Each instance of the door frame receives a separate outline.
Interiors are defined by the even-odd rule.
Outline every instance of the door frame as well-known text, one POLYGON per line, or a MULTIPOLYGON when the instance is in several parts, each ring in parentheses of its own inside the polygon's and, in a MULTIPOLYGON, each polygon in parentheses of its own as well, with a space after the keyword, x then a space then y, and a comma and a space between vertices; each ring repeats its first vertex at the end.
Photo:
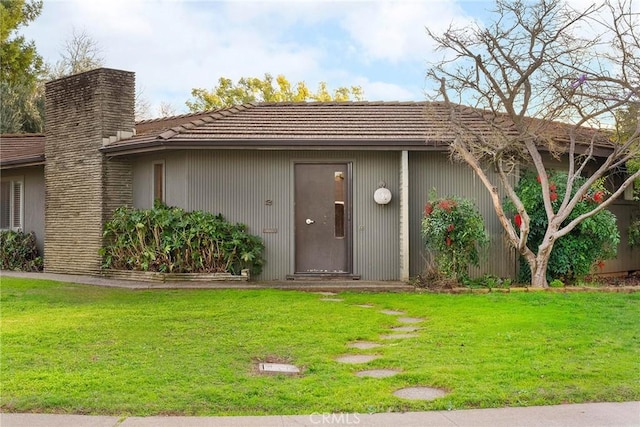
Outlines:
POLYGON ((290 238, 292 250, 290 254, 290 271, 293 273, 287 278, 314 277, 353 277, 353 250, 354 252, 353 232, 353 160, 339 159, 328 159, 293 159, 291 162, 291 175, 293 184, 291 187, 291 228, 293 231, 290 238), (297 231, 295 222, 296 216, 296 179, 295 166, 300 164, 330 165, 337 164, 346 166, 346 192, 345 201, 346 227, 345 231, 346 247, 346 272, 342 273, 296 273, 296 235, 297 231))

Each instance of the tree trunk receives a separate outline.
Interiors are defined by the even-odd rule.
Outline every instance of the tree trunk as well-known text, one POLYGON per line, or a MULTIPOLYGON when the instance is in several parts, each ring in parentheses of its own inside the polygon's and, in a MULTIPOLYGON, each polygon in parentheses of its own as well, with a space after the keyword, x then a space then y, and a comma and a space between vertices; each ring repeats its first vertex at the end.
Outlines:
POLYGON ((531 286, 534 288, 548 288, 548 283, 546 278, 547 268, 551 252, 552 245, 546 245, 548 246, 541 245, 535 258, 532 265, 530 261, 531 279, 531 286))

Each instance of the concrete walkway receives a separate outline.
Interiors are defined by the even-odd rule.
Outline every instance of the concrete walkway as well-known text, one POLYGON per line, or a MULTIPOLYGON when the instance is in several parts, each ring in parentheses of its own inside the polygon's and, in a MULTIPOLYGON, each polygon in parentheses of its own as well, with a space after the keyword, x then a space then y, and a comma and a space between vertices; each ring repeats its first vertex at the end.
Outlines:
POLYGON ((1 270, 0 277, 15 277, 56 281, 110 287, 123 288, 135 290, 154 289, 275 289, 313 291, 330 291, 337 292, 345 290, 354 291, 403 292, 415 292, 415 287, 404 282, 398 281, 363 281, 359 280, 339 281, 335 280, 329 281, 316 280, 302 281, 296 280, 260 282, 256 281, 245 282, 241 281, 232 281, 226 282, 222 281, 208 282, 186 281, 182 282, 178 281, 164 283, 116 279, 98 276, 27 272, 1 270))
POLYGON ((551 427, 555 426, 570 427, 640 427, 640 402, 625 402, 623 403, 598 403, 529 407, 398 413, 366 414, 317 414, 292 416, 236 417, 125 417, 33 414, 0 414, 0 426, 5 427, 300 427, 329 426, 396 427, 426 427, 430 426, 457 427, 465 426, 474 427, 551 427))

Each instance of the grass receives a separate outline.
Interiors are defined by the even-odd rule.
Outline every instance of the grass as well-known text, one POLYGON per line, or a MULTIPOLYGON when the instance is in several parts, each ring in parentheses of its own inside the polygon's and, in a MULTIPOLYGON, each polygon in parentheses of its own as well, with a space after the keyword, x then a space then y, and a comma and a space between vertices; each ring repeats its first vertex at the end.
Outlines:
POLYGON ((341 293, 342 302, 324 302, 319 294, 272 290, 239 291, 229 290, 133 291, 27 279, 1 278, 1 324, 0 409, 5 412, 43 412, 124 415, 245 415, 405 411, 556 404, 568 402, 640 400, 640 293, 527 293, 467 295, 341 293), (387 341, 378 338, 392 326, 398 326, 397 317, 379 313, 383 309, 404 310, 408 315, 426 318, 419 338, 387 341), (448 390, 448 396, 429 402, 404 400, 391 395, 395 389, 416 385, 439 387, 448 390), (305 369, 300 377, 258 375, 255 369, 257 360, 285 360, 305 369), (379 379, 355 377, 354 371, 375 368, 399 368, 404 372, 394 377, 379 379), (336 363, 333 358, 346 354, 379 354, 384 356, 363 366, 336 363), (345 344, 357 340, 381 341, 384 347, 368 350, 349 349, 345 344), (357 307, 364 303, 374 304, 373 308, 357 307))

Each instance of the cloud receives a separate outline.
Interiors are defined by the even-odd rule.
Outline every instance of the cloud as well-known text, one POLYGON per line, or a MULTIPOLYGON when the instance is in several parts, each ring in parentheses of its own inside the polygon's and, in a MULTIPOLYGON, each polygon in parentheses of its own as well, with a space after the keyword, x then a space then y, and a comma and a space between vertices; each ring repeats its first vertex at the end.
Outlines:
POLYGON ((221 76, 236 80, 244 76, 261 76, 265 73, 283 74, 292 82, 304 80, 312 89, 322 80, 330 87, 361 85, 367 99, 386 100, 423 99, 422 89, 426 58, 431 53, 425 25, 440 31, 452 21, 459 22, 463 14, 457 3, 443 1, 429 2, 407 1, 387 2, 299 1, 293 2, 261 1, 257 2, 203 1, 66 0, 45 2, 42 15, 22 32, 28 37, 35 40, 38 50, 49 63, 56 61, 73 28, 86 31, 102 48, 106 66, 136 72, 137 83, 155 109, 163 101, 168 101, 183 113, 192 88, 213 88, 221 76))
POLYGON ((347 16, 342 20, 342 25, 356 45, 357 50, 368 59, 396 63, 402 61, 410 61, 416 58, 424 58, 433 49, 426 31, 426 27, 435 32, 442 32, 452 23, 463 24, 464 14, 462 10, 456 2, 448 1, 404 1, 388 2, 370 2, 358 3, 357 6, 347 12, 347 16))

